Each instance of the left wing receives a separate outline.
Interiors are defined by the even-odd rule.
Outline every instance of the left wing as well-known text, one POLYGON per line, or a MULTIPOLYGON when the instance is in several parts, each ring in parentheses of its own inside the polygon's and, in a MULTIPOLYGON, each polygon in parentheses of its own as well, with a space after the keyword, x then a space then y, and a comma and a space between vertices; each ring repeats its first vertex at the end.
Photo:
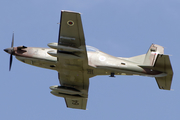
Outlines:
POLYGON ((85 41, 81 20, 80 13, 73 12, 69 11, 61 11, 61 17, 60 24, 59 37, 58 44, 62 49, 57 50, 58 58, 57 64, 59 75, 59 79, 61 86, 65 86, 77 89, 78 90, 83 94, 79 95, 72 95, 70 94, 66 96, 68 97, 64 97, 66 102, 67 107, 72 108, 82 109, 86 109, 87 100, 88 96, 89 80, 89 78, 87 74, 87 70, 88 62, 86 49, 85 45, 85 41))
POLYGON ((86 110, 87 98, 65 98, 66 106, 70 108, 82 109, 86 110))

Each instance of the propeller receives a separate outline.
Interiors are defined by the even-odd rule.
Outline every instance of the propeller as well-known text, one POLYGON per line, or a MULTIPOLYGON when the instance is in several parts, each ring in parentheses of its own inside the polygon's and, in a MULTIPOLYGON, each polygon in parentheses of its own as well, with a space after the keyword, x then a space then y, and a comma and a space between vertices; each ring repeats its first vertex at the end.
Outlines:
MULTIPOLYGON (((14 46, 14 33, 13 31, 12 38, 11 47, 9 48, 4 49, 4 51, 10 54, 10 58, 9 67, 9 72, 11 69, 13 59, 13 55, 15 55, 15 51, 16 47, 15 50, 13 46, 14 46)), ((26 46, 21 46, 17 47, 17 50, 19 50, 27 48, 26 46)))
POLYGON ((13 54, 14 50, 13 45, 14 47, 14 34, 13 32, 11 45, 10 53, 10 57, 9 70, 10 72, 11 68, 13 59, 13 54))

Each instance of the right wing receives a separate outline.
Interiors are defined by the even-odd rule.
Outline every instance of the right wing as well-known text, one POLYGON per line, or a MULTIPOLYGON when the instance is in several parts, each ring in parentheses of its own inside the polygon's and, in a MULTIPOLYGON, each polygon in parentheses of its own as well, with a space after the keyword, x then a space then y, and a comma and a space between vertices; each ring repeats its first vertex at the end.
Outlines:
MULTIPOLYGON (((78 48, 82 46, 84 47, 84 48, 81 48, 85 50, 85 40, 84 35, 82 24, 80 13, 68 11, 61 11, 61 16, 59 32, 59 37, 58 44, 61 45, 68 46, 76 48, 78 48)), ((87 51, 83 51, 85 52, 87 51)))

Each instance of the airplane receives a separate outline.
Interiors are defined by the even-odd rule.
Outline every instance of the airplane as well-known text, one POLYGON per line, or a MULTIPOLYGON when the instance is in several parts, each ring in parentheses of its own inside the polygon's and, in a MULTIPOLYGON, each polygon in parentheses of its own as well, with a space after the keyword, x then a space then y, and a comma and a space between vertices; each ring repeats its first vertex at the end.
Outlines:
POLYGON ((89 78, 99 75, 108 75, 111 77, 115 77, 115 75, 135 75, 151 77, 155 77, 157 83, 159 88, 165 90, 170 90, 173 76, 173 72, 170 61, 169 56, 164 54, 164 48, 161 46, 156 44, 152 44, 146 54, 136 56, 128 58, 118 57, 112 56, 101 51, 91 46, 86 46, 81 18, 81 14, 77 12, 62 10, 61 12, 59 32, 58 43, 50 43, 47 45, 51 48, 44 48, 30 47, 22 46, 14 47, 14 34, 13 32, 11 46, 12 47, 4 49, 4 51, 10 54, 10 59, 9 72, 11 69, 13 55, 20 61, 38 67, 45 68, 58 71, 58 76, 60 85, 50 86, 51 94, 65 99, 66 105, 68 108, 72 108, 86 110, 88 96, 89 82, 89 78))

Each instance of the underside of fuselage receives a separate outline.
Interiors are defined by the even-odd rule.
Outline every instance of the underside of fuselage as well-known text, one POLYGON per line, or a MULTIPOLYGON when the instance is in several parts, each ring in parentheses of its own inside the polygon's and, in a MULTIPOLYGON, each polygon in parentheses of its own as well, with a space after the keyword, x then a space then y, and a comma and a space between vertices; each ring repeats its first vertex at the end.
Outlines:
MULTIPOLYGON (((155 70, 154 70, 151 68, 146 68, 140 67, 137 63, 131 62, 122 58, 118 58, 99 51, 94 52, 90 51, 91 52, 87 52, 88 59, 89 69, 87 69, 87 72, 91 72, 92 73, 92 77, 98 75, 109 75, 112 77, 114 77, 114 75, 135 75, 140 76, 159 77, 166 76, 166 74, 162 72, 155 70)), ((61 68, 57 63, 57 57, 52 56, 48 54, 48 51, 52 51, 56 52, 57 50, 49 48, 42 48, 26 47, 28 48, 20 49, 16 49, 14 54, 18 60, 19 60, 24 63, 35 66, 48 69, 55 70, 61 69, 61 68)))

